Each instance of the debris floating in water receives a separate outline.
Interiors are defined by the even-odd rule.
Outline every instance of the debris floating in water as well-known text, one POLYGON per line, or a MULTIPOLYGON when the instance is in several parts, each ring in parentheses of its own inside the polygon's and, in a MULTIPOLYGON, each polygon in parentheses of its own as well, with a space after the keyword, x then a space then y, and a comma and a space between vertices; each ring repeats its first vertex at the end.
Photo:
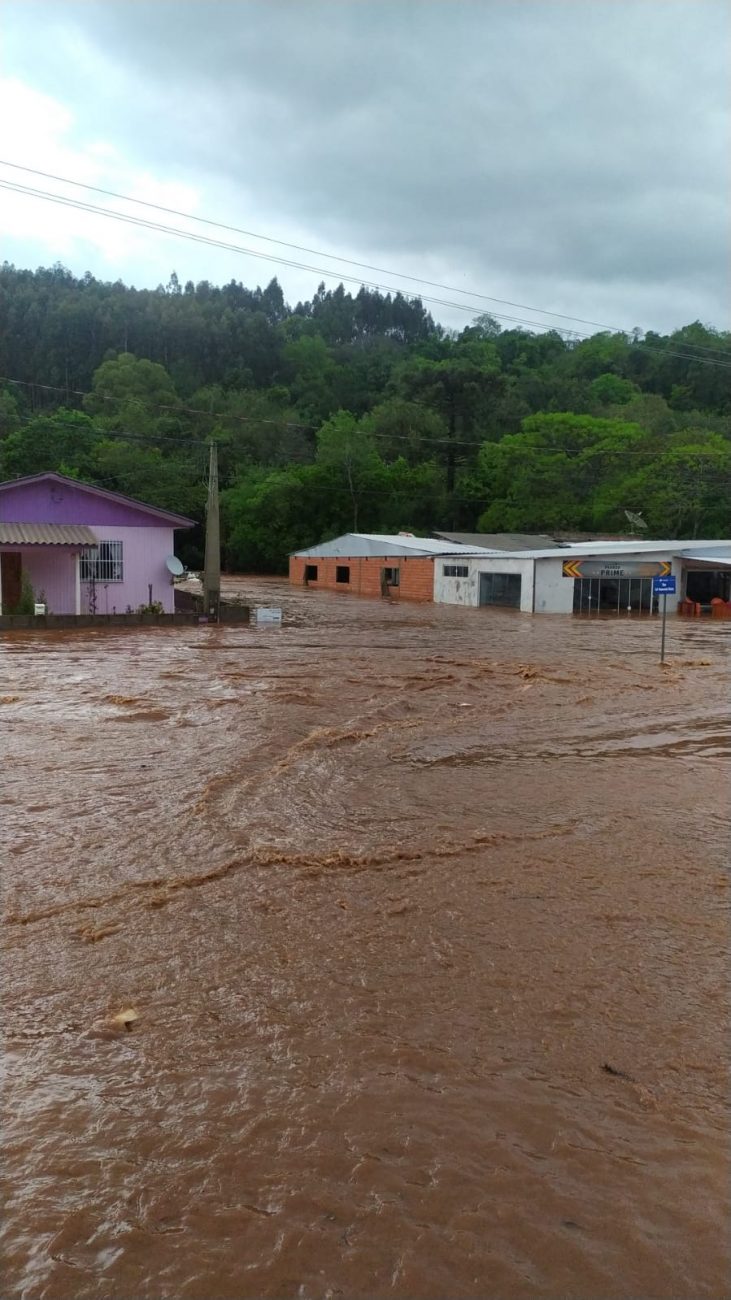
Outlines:
POLYGON ((123 1028, 127 1031, 131 1031, 133 1024, 139 1020, 139 1013, 133 1008, 127 1008, 111 1017, 111 1024, 119 1028, 123 1028))

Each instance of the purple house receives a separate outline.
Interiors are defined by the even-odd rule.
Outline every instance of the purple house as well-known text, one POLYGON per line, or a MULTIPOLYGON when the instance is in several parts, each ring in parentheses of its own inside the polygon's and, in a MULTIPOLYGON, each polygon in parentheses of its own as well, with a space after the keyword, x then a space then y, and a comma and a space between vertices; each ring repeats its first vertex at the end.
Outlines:
POLYGON ((12 613, 20 600, 24 576, 30 581, 37 601, 44 601, 50 614, 123 613, 152 601, 160 603, 166 612, 174 612, 174 591, 166 560, 174 554, 174 530, 193 527, 194 521, 98 487, 91 486, 57 473, 48 472, 0 483, 0 613, 12 613))

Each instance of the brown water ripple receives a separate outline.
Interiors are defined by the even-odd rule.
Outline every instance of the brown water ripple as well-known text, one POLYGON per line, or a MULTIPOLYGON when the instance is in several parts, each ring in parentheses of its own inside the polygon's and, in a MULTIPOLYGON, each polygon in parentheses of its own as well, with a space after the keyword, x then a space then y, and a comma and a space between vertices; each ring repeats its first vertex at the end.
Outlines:
POLYGON ((0 644, 3 809, 6 1171, 12 1176, 2 1234, 6 1294, 15 1297, 163 1297, 726 1296, 728 1143, 728 684, 726 628, 670 626, 671 667, 658 670, 655 622, 577 621, 350 601, 258 582, 258 601, 285 605, 284 628, 14 635, 0 644), (122 1008, 139 1016, 125 1031, 122 1008))

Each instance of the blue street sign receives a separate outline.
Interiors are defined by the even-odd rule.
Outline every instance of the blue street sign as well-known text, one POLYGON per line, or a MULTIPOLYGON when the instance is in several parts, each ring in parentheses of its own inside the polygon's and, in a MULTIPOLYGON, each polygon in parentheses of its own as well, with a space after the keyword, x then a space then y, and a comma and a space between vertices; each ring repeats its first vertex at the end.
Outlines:
POLYGON ((653 578, 653 595, 671 595, 676 594, 676 580, 675 576, 661 576, 653 578))

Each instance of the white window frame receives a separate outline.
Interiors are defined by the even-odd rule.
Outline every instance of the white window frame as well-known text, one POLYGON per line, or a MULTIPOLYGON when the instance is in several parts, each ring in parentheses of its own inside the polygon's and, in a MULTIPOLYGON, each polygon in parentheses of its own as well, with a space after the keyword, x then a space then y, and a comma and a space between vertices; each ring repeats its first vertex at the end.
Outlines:
POLYGON ((106 539, 100 541, 98 545, 83 547, 80 556, 80 577, 82 582, 88 583, 92 581, 101 584, 124 582, 123 542, 119 540, 106 539))
POLYGON ((467 565, 447 564, 443 564, 443 577, 464 578, 469 576, 469 568, 467 565))

